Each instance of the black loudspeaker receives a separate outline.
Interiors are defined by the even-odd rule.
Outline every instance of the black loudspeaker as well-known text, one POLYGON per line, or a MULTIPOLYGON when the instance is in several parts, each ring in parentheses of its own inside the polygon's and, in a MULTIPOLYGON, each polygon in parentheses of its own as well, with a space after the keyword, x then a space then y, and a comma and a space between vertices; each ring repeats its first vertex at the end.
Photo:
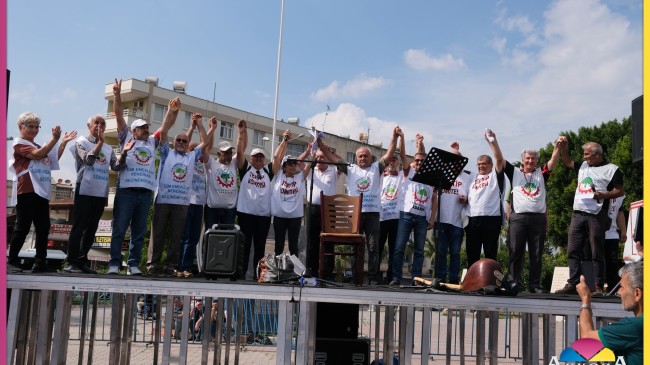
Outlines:
POLYGON ((235 281, 242 274, 245 237, 237 225, 216 225, 205 232, 204 238, 199 244, 198 252, 202 254, 202 271, 207 278, 216 277, 228 277, 235 281))
POLYGON ((316 335, 317 338, 355 339, 358 337, 359 321, 359 304, 333 303, 317 302, 316 335))
POLYGON ((632 114, 631 118, 632 126, 632 158, 633 162, 637 162, 643 160, 643 94, 632 101, 632 114))
POLYGON ((369 365, 369 359, 370 341, 367 339, 349 339, 327 338, 317 338, 315 347, 314 360, 314 365, 369 365))

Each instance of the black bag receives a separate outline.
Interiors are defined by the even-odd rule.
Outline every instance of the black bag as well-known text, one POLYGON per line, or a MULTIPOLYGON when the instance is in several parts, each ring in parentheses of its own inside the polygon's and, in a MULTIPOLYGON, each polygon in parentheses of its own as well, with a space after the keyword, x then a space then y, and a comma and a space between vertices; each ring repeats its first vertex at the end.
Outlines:
POLYGON ((276 283, 291 279, 297 276, 293 271, 293 265, 288 254, 283 254, 276 256, 268 252, 259 262, 257 267, 258 279, 258 283, 276 283))
POLYGON ((208 278, 227 277, 234 281, 243 274, 244 249, 245 237, 238 225, 233 225, 216 224, 211 228, 207 229, 202 240, 199 244, 197 258, 200 258, 198 264, 200 271, 208 278))

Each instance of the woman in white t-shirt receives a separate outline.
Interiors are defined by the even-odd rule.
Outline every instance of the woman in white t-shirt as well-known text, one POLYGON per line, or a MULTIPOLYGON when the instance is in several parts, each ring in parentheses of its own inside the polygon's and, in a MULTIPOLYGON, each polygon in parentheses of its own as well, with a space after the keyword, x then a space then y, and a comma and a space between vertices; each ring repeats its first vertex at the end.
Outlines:
MULTIPOLYGON (((275 175, 272 185, 271 208, 275 238, 275 255, 283 254, 285 238, 288 233, 289 251, 292 255, 298 255, 298 241, 300 228, 304 214, 305 179, 309 172, 310 168, 309 164, 299 163, 295 157, 287 155, 282 158, 281 164, 274 164, 273 168, 280 171, 274 171, 275 175), (301 173, 299 167, 303 169, 301 173)), ((277 159, 285 154, 287 143, 286 141, 291 138, 291 133, 285 130, 283 142, 278 146, 273 159, 277 159)))

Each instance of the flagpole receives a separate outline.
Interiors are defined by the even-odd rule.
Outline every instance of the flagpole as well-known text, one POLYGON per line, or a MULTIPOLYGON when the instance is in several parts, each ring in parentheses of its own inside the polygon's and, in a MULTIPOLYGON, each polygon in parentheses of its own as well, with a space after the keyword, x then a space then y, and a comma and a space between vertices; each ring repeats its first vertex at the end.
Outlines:
POLYGON ((275 149, 275 145, 277 141, 276 136, 276 127, 277 117, 279 86, 280 75, 281 61, 282 39, 283 34, 284 6, 285 1, 283 0, 281 2, 280 32, 277 59, 276 78, 275 89, 275 93, 274 108, 271 146, 270 157, 274 154, 275 149))

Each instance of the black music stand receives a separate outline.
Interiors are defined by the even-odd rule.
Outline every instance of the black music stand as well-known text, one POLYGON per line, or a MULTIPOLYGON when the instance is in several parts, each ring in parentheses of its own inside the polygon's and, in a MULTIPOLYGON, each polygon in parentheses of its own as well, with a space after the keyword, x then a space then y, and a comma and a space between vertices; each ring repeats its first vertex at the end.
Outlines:
POLYGON ((434 231, 434 243, 435 247, 434 270, 432 277, 432 287, 436 288, 440 287, 439 281, 436 277, 436 272, 439 255, 437 249, 439 240, 440 222, 440 209, 442 190, 451 188, 454 182, 468 162, 468 158, 446 151, 432 147, 427 156, 412 179, 415 182, 423 183, 432 186, 436 188, 438 197, 437 222, 436 228, 434 231))

